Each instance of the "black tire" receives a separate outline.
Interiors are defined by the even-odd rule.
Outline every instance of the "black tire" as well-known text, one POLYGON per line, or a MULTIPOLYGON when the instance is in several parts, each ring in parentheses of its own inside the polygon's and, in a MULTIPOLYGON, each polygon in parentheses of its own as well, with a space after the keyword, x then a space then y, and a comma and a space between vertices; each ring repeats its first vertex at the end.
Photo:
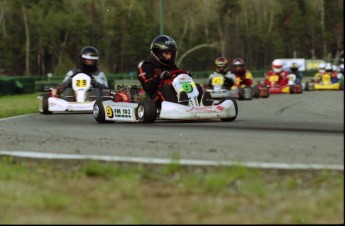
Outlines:
POLYGON ((240 100, 244 100, 245 99, 244 94, 244 89, 242 88, 238 88, 238 99, 240 100))
POLYGON ((230 100, 234 103, 236 115, 234 117, 228 118, 221 118, 221 122, 222 121, 228 122, 233 121, 237 118, 238 113, 238 109, 237 100, 236 102, 235 98, 225 98, 221 100, 219 104, 220 104, 226 100, 230 100))
POLYGON ((295 94, 295 86, 293 85, 289 85, 289 93, 291 94, 295 94))
POLYGON ((247 86, 243 88, 244 94, 244 99, 247 100, 252 100, 254 96, 253 95, 253 91, 252 87, 247 86))
POLYGON ((105 117, 104 104, 103 106, 102 100, 98 99, 95 103, 93 109, 93 115, 95 119, 98 123, 104 123, 106 122, 105 117))
POLYGON ((49 110, 49 106, 48 102, 49 94, 43 94, 41 95, 42 99, 42 112, 39 113, 46 115, 52 114, 51 110, 50 112, 49 110))
POLYGON ((257 87, 253 87, 253 94, 254 98, 259 98, 260 97, 259 90, 257 87))
POLYGON ((155 105, 153 101, 150 99, 146 99, 139 103, 137 108, 136 111, 136 116, 139 120, 141 122, 147 123, 151 123, 155 122, 157 114, 157 110, 155 105))
POLYGON ((309 82, 306 82, 305 85, 305 91, 309 91, 309 82))
POLYGON ((268 98, 270 96, 270 92, 268 87, 264 87, 266 88, 266 93, 267 95, 261 97, 264 98, 268 98))

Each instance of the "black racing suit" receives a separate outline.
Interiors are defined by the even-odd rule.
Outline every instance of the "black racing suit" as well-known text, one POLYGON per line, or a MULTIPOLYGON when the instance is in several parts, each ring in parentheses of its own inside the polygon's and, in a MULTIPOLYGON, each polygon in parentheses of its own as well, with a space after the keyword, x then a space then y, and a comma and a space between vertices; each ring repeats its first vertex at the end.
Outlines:
MULTIPOLYGON (((161 102, 166 100, 172 102, 177 103, 178 99, 175 91, 172 85, 172 80, 162 80, 159 75, 164 71, 168 71, 174 78, 174 72, 181 71, 175 64, 169 67, 163 67, 154 61, 150 62, 149 61, 145 61, 141 63, 140 62, 138 70, 137 77, 146 93, 154 102, 159 109, 161 106, 161 102)), ((198 84, 196 84, 199 92, 199 96, 201 97, 203 92, 201 86, 198 84)), ((186 73, 190 75, 187 71, 186 73)))

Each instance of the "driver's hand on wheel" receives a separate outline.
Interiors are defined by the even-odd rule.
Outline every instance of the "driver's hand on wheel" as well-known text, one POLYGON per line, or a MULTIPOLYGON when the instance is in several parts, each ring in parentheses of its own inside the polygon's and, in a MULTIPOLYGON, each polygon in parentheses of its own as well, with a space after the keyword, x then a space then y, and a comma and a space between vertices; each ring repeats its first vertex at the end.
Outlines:
POLYGON ((168 71, 164 71, 160 74, 159 78, 160 76, 160 79, 164 79, 163 80, 167 79, 171 79, 171 76, 169 72, 168 71))
POLYGON ((91 83, 93 87, 96 87, 97 86, 97 82, 95 78, 92 78, 91 83))

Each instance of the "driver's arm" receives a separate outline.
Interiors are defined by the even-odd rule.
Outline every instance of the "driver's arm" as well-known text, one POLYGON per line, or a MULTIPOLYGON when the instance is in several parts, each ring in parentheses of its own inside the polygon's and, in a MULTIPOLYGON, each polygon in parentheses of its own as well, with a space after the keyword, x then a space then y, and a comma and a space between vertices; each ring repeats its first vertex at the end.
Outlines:
POLYGON ((68 71, 62 83, 63 83, 64 86, 67 87, 71 85, 71 77, 74 73, 73 70, 69 70, 71 71, 68 71))
POLYGON ((96 76, 94 78, 96 82, 95 85, 94 83, 95 88, 103 89, 107 89, 108 87, 108 82, 106 76, 104 72, 101 72, 96 76))

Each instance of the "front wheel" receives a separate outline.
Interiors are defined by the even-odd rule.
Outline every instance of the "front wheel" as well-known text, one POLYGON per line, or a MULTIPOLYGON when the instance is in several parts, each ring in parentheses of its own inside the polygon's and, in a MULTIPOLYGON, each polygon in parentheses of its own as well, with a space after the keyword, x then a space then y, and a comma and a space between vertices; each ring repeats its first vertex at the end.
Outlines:
POLYGON ((48 115, 53 113, 50 111, 49 110, 49 104, 48 102, 49 94, 43 94, 41 95, 42 99, 41 101, 42 101, 41 105, 42 103, 42 110, 41 114, 43 114, 48 115))
POLYGON ((157 113, 156 107, 154 103, 151 99, 146 99, 139 103, 137 108, 136 111, 136 115, 139 121, 142 122, 147 123, 151 123, 155 122, 157 113))
POLYGON ((105 115, 104 106, 102 102, 102 100, 98 99, 95 103, 93 107, 93 115, 95 119, 98 123, 105 123, 105 115))
POLYGON ((228 121, 233 121, 237 118, 238 112, 238 108, 237 101, 233 98, 227 98, 223 99, 220 103, 220 104, 226 100, 231 100, 233 102, 235 109, 236 115, 234 117, 228 118, 221 118, 221 121, 230 122, 228 121))

